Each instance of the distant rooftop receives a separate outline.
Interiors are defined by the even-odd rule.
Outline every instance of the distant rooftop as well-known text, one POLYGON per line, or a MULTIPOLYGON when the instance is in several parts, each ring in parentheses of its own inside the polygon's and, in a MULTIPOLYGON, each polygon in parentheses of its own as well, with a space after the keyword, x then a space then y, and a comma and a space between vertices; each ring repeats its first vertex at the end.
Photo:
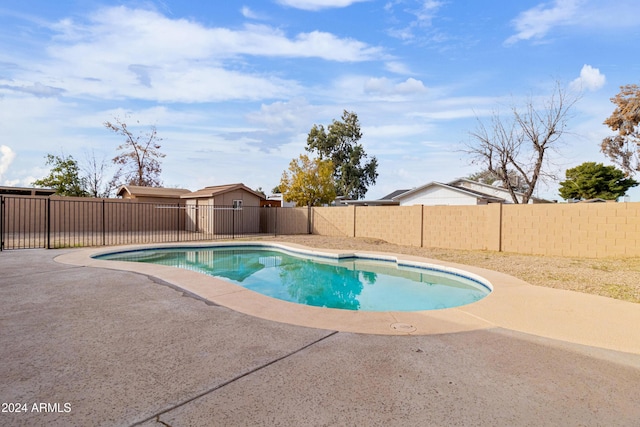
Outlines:
POLYGON ((5 195, 9 195, 40 196, 50 196, 56 193, 56 189, 42 188, 18 187, 0 186, 0 194, 5 195))
POLYGON ((379 199, 380 200, 391 200, 396 197, 410 190, 406 189, 404 190, 396 190, 389 194, 379 199))
POLYGON ((190 190, 177 188, 147 187, 143 186, 123 185, 117 190, 117 195, 124 198, 148 197, 161 198, 174 198, 179 197, 184 194, 190 193, 190 190))

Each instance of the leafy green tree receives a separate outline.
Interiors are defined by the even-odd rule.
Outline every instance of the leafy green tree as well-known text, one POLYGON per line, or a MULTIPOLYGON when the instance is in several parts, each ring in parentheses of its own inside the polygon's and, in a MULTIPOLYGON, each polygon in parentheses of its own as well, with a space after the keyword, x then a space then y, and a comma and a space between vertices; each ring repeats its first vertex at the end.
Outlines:
POLYGON ((306 150, 310 152, 314 152, 322 159, 330 159, 334 166, 334 177, 336 185, 336 194, 355 199, 363 198, 369 186, 375 184, 378 175, 377 170, 378 163, 375 157, 368 159, 363 147, 359 142, 362 136, 357 114, 344 110, 341 121, 334 120, 326 129, 321 125, 314 125, 308 135, 306 150))
POLYGON ((335 183, 333 177, 333 166, 330 160, 317 159, 313 160, 305 155, 300 155, 298 159, 292 160, 289 167, 289 171, 284 172, 280 181, 279 188, 282 192, 284 200, 294 202, 299 206, 317 206, 330 203, 336 198, 335 187, 335 183))
POLYGON ((640 171, 640 87, 634 84, 621 86, 621 90, 611 101, 617 106, 610 117, 605 120, 604 124, 610 127, 613 131, 617 131, 618 135, 606 137, 602 142, 601 147, 601 151, 615 163, 622 167, 623 171, 627 174, 633 174, 640 171))
POLYGON ((559 193, 563 199, 584 199, 601 198, 607 200, 616 200, 617 198, 625 195, 629 188, 637 186, 638 182, 625 176, 625 173, 614 166, 605 166, 601 163, 590 162, 586 162, 582 164, 566 171, 566 180, 560 183, 559 193))
POLYGON ((124 137, 125 141, 116 149, 122 152, 115 157, 112 162, 120 166, 114 177, 114 183, 151 187, 158 187, 162 184, 160 178, 161 168, 160 159, 165 158, 164 154, 160 152, 162 138, 159 138, 155 126, 151 126, 150 131, 144 134, 140 134, 136 136, 130 131, 126 123, 115 117, 115 122, 105 122, 103 126, 124 137))
POLYGON ((86 190, 86 180, 80 174, 80 168, 76 160, 71 156, 55 156, 51 154, 47 154, 46 159, 46 165, 51 167, 49 175, 32 183, 36 187, 55 189, 57 195, 68 196, 72 196, 85 197, 90 195, 86 190))
POLYGON ((265 193, 262 188, 263 187, 258 187, 258 188, 254 190, 256 191, 254 192, 259 193, 265 198, 267 197, 265 193))

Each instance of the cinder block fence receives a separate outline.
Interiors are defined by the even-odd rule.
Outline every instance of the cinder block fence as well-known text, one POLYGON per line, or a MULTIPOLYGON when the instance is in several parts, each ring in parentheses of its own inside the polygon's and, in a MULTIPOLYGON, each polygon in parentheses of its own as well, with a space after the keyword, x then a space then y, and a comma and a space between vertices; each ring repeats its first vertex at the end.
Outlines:
POLYGON ((492 204, 481 206, 415 206, 333 207, 313 208, 311 212, 312 233, 321 235, 375 238, 402 245, 472 250, 485 250, 527 254, 600 258, 605 257, 640 257, 640 203, 592 203, 588 204, 552 204, 512 205, 492 204))
POLYGON ((214 206, 198 214, 183 204, 134 203, 126 200, 48 197, 14 197, 0 196, 0 248, 7 249, 38 247, 63 247, 224 239, 264 234, 276 235, 299 234, 374 238, 401 245, 471 250, 485 250, 527 254, 599 258, 608 257, 640 257, 640 203, 543 204, 521 205, 492 204, 481 206, 368 206, 283 208, 214 206), (200 217, 207 218, 206 222, 193 220, 200 217))

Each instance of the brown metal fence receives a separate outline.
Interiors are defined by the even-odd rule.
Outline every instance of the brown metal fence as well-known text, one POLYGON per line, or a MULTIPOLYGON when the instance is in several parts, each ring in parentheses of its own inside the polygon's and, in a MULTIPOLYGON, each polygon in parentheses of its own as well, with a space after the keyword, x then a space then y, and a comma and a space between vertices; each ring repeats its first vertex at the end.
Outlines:
POLYGON ((0 196, 0 250, 31 248, 54 248, 204 240, 231 239, 260 235, 293 234, 305 234, 309 228, 300 226, 309 216, 307 210, 293 210, 286 208, 244 206, 237 208, 230 206, 191 206, 180 203, 140 203, 117 199, 97 199, 40 197, 0 196))

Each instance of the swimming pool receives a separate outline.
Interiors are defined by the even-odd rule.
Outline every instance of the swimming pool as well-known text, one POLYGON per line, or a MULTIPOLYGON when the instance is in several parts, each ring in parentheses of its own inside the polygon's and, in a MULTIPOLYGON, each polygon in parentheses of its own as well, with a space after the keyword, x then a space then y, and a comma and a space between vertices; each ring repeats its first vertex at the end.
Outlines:
POLYGON ((151 248, 96 255, 95 259, 150 263, 186 269, 216 277, 270 297, 305 305, 359 311, 412 311, 433 310, 456 307, 473 303, 487 296, 491 291, 491 285, 483 279, 450 269, 446 270, 422 263, 398 262, 391 257, 322 255, 262 245, 219 245, 208 247, 151 248))

